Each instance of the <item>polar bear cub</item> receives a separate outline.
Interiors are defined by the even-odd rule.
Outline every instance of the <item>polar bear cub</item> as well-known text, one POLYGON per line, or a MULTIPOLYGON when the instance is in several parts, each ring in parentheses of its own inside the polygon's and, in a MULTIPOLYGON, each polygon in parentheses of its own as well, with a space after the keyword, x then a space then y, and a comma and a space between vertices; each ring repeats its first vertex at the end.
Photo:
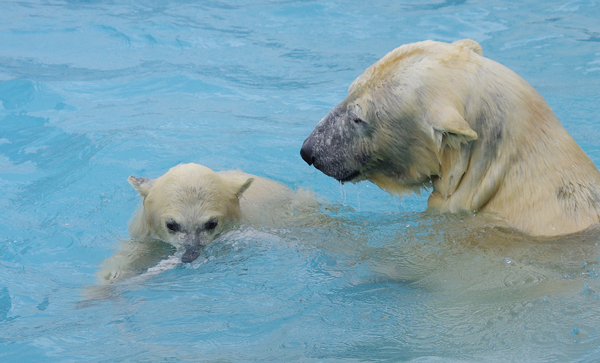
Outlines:
POLYGON ((129 176, 128 181, 138 191, 143 201, 130 222, 129 230, 132 240, 124 244, 117 252, 102 263, 97 277, 101 284, 111 283, 140 273, 160 260, 162 254, 156 251, 168 247, 163 241, 175 248, 175 255, 180 255, 183 263, 192 262, 199 256, 203 248, 208 245, 221 233, 231 228, 237 222, 241 222, 263 226, 275 226, 301 209, 316 204, 312 194, 303 190, 295 192, 286 186, 272 180, 248 174, 241 171, 230 171, 216 172, 202 165, 192 163, 177 165, 157 179, 129 176))

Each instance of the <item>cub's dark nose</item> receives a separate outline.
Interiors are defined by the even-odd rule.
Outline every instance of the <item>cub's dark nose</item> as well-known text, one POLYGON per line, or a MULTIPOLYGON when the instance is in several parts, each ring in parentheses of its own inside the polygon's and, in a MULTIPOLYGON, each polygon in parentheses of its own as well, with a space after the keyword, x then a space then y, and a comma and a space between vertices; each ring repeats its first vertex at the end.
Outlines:
POLYGON ((308 138, 303 144, 303 145, 300 151, 301 156, 305 162, 309 165, 313 164, 315 160, 315 157, 313 153, 313 148, 308 138))
POLYGON ((183 255, 181 259, 182 263, 190 263, 197 259, 199 257, 200 253, 200 249, 194 246, 195 247, 191 247, 187 248, 183 255))

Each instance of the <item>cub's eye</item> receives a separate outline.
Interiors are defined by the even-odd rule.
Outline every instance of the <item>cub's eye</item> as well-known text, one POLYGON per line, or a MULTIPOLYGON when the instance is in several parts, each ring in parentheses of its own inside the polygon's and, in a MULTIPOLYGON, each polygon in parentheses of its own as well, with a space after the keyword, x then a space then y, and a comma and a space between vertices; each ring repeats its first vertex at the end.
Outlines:
POLYGON ((210 230, 212 230, 216 228, 218 224, 218 222, 217 218, 212 218, 212 219, 208 221, 205 225, 205 229, 210 230))
POLYGON ((354 118, 353 120, 354 124, 360 124, 364 122, 362 119, 358 118, 354 118))
POLYGON ((165 221, 167 229, 172 232, 176 232, 180 230, 180 226, 178 223, 171 219, 168 219, 165 221))

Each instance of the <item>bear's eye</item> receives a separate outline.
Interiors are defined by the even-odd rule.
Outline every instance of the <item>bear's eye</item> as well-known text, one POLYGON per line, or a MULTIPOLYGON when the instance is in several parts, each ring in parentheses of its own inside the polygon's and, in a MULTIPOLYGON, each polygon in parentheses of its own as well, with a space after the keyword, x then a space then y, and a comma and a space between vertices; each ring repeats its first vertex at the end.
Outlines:
POLYGON ((165 221, 167 229, 172 232, 176 232, 180 230, 180 226, 178 223, 171 219, 168 219, 165 221))
POLYGON ((364 122, 362 119, 358 118, 354 118, 353 120, 354 124, 360 124, 364 122))
POLYGON ((208 221, 205 225, 205 229, 210 230, 212 230, 216 228, 218 224, 218 222, 217 218, 212 218, 212 219, 208 221))

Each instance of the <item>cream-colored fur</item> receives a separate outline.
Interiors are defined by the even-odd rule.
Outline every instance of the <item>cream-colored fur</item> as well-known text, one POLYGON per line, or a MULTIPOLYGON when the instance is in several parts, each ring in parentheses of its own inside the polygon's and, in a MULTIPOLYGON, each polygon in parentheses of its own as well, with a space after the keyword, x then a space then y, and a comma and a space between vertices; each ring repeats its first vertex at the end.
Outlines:
POLYGON ((170 252, 181 255, 183 262, 191 262, 198 256, 202 248, 212 242, 219 234, 232 228, 237 223, 245 223, 262 227, 271 227, 280 225, 286 220, 305 209, 315 208, 317 204, 311 192, 301 190, 297 192, 278 182, 239 171, 229 171, 217 172, 201 165, 190 163, 175 166, 162 176, 156 179, 129 177, 128 181, 139 193, 143 199, 143 203, 138 209, 130 222, 129 229, 132 240, 124 242, 115 253, 104 261, 98 274, 99 284, 107 284, 142 273, 162 259, 170 252), (170 244, 170 248, 162 242, 170 244))
POLYGON ((533 87, 508 68, 482 56, 482 47, 473 40, 465 39, 450 44, 431 41, 408 44, 395 49, 370 67, 351 84, 347 98, 319 123, 304 145, 302 151, 303 158, 327 174, 345 181, 370 180, 393 194, 430 185, 434 188, 427 205, 443 212, 482 211, 501 217, 512 227, 533 235, 554 235, 572 233, 586 228, 600 221, 600 174, 594 164, 563 127, 547 103, 533 87))

